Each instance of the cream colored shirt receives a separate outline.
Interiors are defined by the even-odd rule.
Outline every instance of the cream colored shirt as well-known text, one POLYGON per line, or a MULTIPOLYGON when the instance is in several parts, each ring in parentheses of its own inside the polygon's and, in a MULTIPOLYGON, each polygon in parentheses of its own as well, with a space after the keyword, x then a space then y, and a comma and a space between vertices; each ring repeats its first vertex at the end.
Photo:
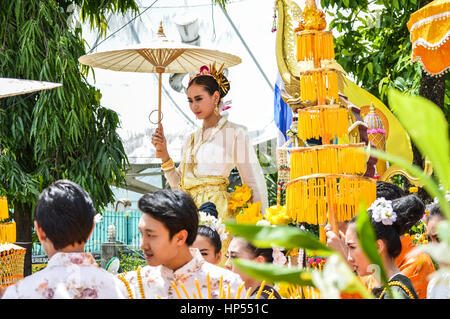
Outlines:
POLYGON ((217 125, 204 131, 200 129, 193 133, 189 136, 183 149, 183 153, 180 164, 177 169, 164 173, 172 189, 176 190, 180 189, 180 183, 182 175, 183 161, 190 162, 190 158, 191 150, 194 150, 196 166, 193 171, 185 169, 185 177, 190 178, 195 178, 199 176, 221 176, 228 178, 232 169, 236 167, 238 170, 243 184, 247 184, 252 189, 253 193, 252 202, 256 202, 261 201, 261 211, 263 215, 268 205, 268 195, 267 188, 263 172, 258 160, 255 150, 248 137, 247 129, 243 126, 230 122, 227 115, 222 115, 217 125), (194 135, 194 140, 193 145, 191 145, 192 134, 194 135))
POLYGON ((45 268, 31 275, 26 277, 15 284, 7 288, 2 299, 124 299, 128 297, 121 292, 123 285, 115 276, 98 266, 93 256, 89 253, 57 253, 51 257, 45 268))
MULTIPOLYGON (((189 248, 194 258, 182 267, 174 271, 163 266, 146 266, 140 269, 141 280, 139 283, 137 270, 116 275, 124 278, 123 293, 131 299, 181 299, 185 299, 189 296, 190 299, 194 299, 194 294, 198 300, 201 293, 202 299, 208 299, 210 290, 212 299, 218 299, 220 283, 222 277, 222 290, 228 295, 228 287, 230 287, 230 295, 234 300, 240 287, 243 283, 239 275, 224 268, 209 263, 204 260, 199 250, 195 248, 189 248), (188 295, 187 297, 179 282, 183 284, 188 295), (177 283, 177 290, 172 286, 172 282, 177 283), (199 293, 195 280, 197 280, 200 291, 199 293), (208 291, 208 275, 210 288, 208 291), (128 290, 125 283, 125 281, 128 285, 128 290)), ((244 298, 246 294, 245 286, 241 291, 240 298, 244 298)))

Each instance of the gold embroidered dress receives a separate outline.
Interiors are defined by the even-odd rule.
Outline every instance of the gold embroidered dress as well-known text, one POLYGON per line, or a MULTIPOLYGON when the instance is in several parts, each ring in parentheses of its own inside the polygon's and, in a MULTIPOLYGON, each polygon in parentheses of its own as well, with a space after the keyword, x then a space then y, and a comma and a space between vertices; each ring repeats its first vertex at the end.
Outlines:
POLYGON ((267 189, 263 173, 252 144, 251 144, 245 127, 228 121, 228 115, 222 115, 216 126, 208 129, 200 129, 190 135, 183 149, 183 154, 179 167, 164 172, 172 190, 178 189, 183 190, 191 195, 198 207, 209 200, 216 205, 220 218, 234 217, 228 211, 228 198, 227 187, 229 183, 228 178, 232 169, 236 167, 239 172, 242 182, 248 185, 253 191, 253 202, 262 201, 261 210, 263 214, 268 206, 267 189))

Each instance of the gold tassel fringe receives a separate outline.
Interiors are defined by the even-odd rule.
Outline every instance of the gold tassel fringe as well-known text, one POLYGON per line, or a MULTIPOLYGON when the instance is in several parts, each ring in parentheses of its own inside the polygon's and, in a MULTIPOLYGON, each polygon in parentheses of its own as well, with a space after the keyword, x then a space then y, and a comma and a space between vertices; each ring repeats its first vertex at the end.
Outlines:
POLYGON ((376 180, 364 177, 340 174, 326 175, 328 174, 317 174, 295 179, 289 182, 286 186, 286 197, 287 211, 288 215, 299 223, 305 222, 309 224, 324 225, 329 219, 328 212, 332 206, 335 213, 335 218, 338 222, 347 221, 354 217, 358 212, 360 201, 364 200, 368 207, 376 198, 376 180))
POLYGON ((365 155, 363 151, 364 147, 364 143, 360 143, 356 144, 328 145, 309 147, 304 147, 292 149, 290 153, 290 178, 293 179, 304 176, 322 173, 327 174, 345 174, 364 175, 366 168, 365 155))
POLYGON ((300 93, 302 101, 310 101, 314 105, 326 105, 330 100, 335 102, 339 100, 339 93, 337 73, 335 71, 327 69, 315 71, 310 71, 302 73, 300 79, 300 93))
POLYGON ((9 214, 8 205, 6 197, 0 197, 0 221, 4 220, 8 218, 9 218, 9 214))
POLYGON ((0 244, 7 243, 12 243, 16 242, 16 223, 14 222, 9 222, 1 224, 0 225, 0 244))
POLYGON ((348 109, 337 106, 324 107, 311 107, 298 110, 298 137, 305 141, 312 138, 318 139, 322 136, 322 144, 330 144, 330 141, 336 137, 341 138, 348 137, 348 109))
POLYGON ((304 31, 297 35, 297 61, 310 61, 319 62, 319 64, 321 60, 330 60, 335 58, 333 39, 332 33, 329 31, 311 31, 304 31))

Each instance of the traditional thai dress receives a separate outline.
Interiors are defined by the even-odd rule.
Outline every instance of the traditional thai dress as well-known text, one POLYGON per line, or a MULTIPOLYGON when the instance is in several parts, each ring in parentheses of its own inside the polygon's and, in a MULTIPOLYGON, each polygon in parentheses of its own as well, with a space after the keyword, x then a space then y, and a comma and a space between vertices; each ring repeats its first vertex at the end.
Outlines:
MULTIPOLYGON (((408 235, 401 238, 402 248, 400 255, 395 258, 395 262, 402 274, 409 278, 417 294, 420 299, 425 299, 427 295, 427 288, 430 280, 429 275, 435 272, 435 268, 431 257, 424 253, 420 253, 412 257, 408 257, 408 255, 416 246, 408 235)), ((372 289, 378 285, 374 275, 369 275, 362 278, 364 282, 369 289, 372 289)))
MULTIPOLYGON (((405 299, 418 299, 417 294, 412 284, 410 279, 401 273, 397 273, 388 280, 388 284, 394 293, 394 290, 399 296, 405 299)), ((371 291, 377 298, 382 299, 390 299, 390 295, 386 292, 386 288, 375 288, 371 291)))
POLYGON ((43 269, 21 280, 15 284, 7 288, 2 299, 126 299, 128 295, 123 293, 123 285, 114 275, 99 267, 93 256, 89 253, 55 253, 49 260, 47 266, 43 269))
POLYGON ((176 168, 164 171, 166 177, 173 190, 183 190, 191 195, 198 207, 204 203, 210 201, 216 205, 220 218, 234 217, 228 211, 228 199, 230 195, 226 190, 229 183, 228 177, 235 166, 238 170, 243 184, 247 184, 252 190, 252 202, 262 201, 261 210, 263 214, 268 205, 267 188, 262 170, 253 147, 248 138, 247 129, 243 126, 230 122, 227 115, 222 115, 216 126, 208 129, 199 129, 190 135, 183 149, 183 153, 180 165, 176 168))
POLYGON ((194 248, 190 248, 193 259, 180 268, 174 271, 164 266, 146 266, 133 271, 116 275, 124 283, 123 292, 131 299, 194 299, 198 298, 203 299, 219 299, 220 287, 227 297, 229 291, 231 298, 235 298, 240 293, 239 297, 243 299, 246 295, 244 284, 239 275, 224 268, 209 263, 204 260, 198 249, 194 248))
POLYGON ((420 253, 412 257, 408 257, 408 255, 416 246, 408 235, 401 238, 402 248, 400 255, 396 257, 395 262, 401 272, 410 279, 420 299, 426 299, 427 293, 427 287, 430 279, 429 275, 436 271, 431 257, 425 253, 420 253))

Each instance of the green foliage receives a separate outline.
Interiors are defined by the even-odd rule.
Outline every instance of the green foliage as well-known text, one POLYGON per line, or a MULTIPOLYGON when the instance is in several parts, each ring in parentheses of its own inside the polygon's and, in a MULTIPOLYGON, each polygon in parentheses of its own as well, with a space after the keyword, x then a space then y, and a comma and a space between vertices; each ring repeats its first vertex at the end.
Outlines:
POLYGON ((438 198, 441 208, 448 220, 450 217, 450 206, 448 202, 445 198, 445 192, 450 190, 450 168, 448 164, 450 161, 450 149, 448 135, 448 125, 442 111, 435 104, 428 100, 419 96, 412 97, 401 94, 394 90, 390 90, 389 95, 390 106, 410 136, 412 140, 424 156, 428 157, 434 170, 437 181, 423 172, 422 169, 396 156, 375 150, 368 151, 371 155, 391 162, 400 166, 409 172, 413 176, 419 177, 429 195, 438 198), (433 126, 428 124, 433 122, 433 126))
POLYGON ((137 250, 133 249, 127 249, 127 251, 119 251, 120 268, 119 271, 120 273, 130 271, 136 270, 139 267, 143 267, 147 265, 147 263, 141 252, 137 250))
POLYGON ((418 95, 422 73, 420 63, 410 64, 412 48, 407 23, 411 14, 419 9, 420 2, 416 0, 378 0, 374 1, 362 0, 347 1, 341 0, 321 0, 322 7, 326 9, 326 15, 333 17, 328 29, 338 31, 340 36, 335 38, 336 59, 346 71, 355 76, 359 85, 374 95, 381 98, 383 102, 387 102, 386 92, 390 88, 395 88, 403 92, 418 95))
POLYGON ((399 92, 391 89, 388 94, 390 107, 417 147, 422 154, 427 156, 432 163, 433 168, 446 191, 450 189, 450 145, 448 137, 448 125, 445 117, 440 108, 430 101, 422 97, 418 96, 413 97, 403 95, 399 92), (432 123, 432 125, 423 125, 427 123, 432 123))
POLYGON ((277 194, 278 172, 276 169, 277 165, 272 159, 272 158, 263 152, 258 148, 256 150, 258 160, 261 167, 265 170, 271 171, 275 170, 274 172, 265 174, 265 179, 267 188, 268 196, 268 201, 269 207, 277 204, 277 194))
POLYGON ((310 286, 314 287, 314 283, 312 281, 311 271, 305 270, 301 270, 298 268, 289 268, 272 264, 262 263, 256 263, 248 260, 242 259, 235 259, 233 262, 234 265, 242 271, 253 278, 260 280, 265 280, 269 282, 278 283, 286 283, 298 285, 303 286, 310 286))
POLYGON ((369 214, 365 208, 365 205, 361 205, 359 212, 356 219, 356 231, 361 248, 372 264, 378 265, 380 272, 380 278, 383 284, 387 284, 388 279, 384 267, 383 262, 377 248, 376 242, 377 240, 375 232, 371 223, 369 214))
POLYGON ((245 224, 239 224, 229 221, 231 222, 226 222, 227 229, 237 236, 242 237, 250 241, 254 246, 258 247, 267 248, 273 245, 287 249, 299 248, 300 247, 315 253, 317 255, 328 256, 334 251, 322 243, 313 235, 309 232, 301 230, 295 227, 289 226, 278 226, 274 227, 268 226, 261 226, 245 224))
MULTIPOLYGON (((54 180, 63 178, 72 180, 86 189, 91 196, 98 210, 114 199, 110 185, 123 186, 125 182, 124 173, 129 164, 120 138, 116 131, 120 124, 118 116, 114 111, 100 105, 101 93, 94 87, 88 84, 85 76, 86 68, 79 66, 78 57, 86 53, 80 29, 70 30, 67 25, 68 18, 71 13, 68 9, 69 4, 78 4, 83 10, 85 17, 92 17, 93 21, 100 22, 109 10, 124 12, 129 9, 137 9, 134 1, 124 0, 95 2, 93 1, 20 0, 0 2, 0 20, 3 26, 0 30, 0 40, 3 48, 0 52, 0 74, 4 77, 30 79, 62 83, 62 87, 37 93, 7 98, 0 100, 0 143, 2 150, 0 161, 0 192, 5 195, 13 202, 34 203, 40 192, 54 180)), ((94 27, 101 27, 94 23, 94 27)))

